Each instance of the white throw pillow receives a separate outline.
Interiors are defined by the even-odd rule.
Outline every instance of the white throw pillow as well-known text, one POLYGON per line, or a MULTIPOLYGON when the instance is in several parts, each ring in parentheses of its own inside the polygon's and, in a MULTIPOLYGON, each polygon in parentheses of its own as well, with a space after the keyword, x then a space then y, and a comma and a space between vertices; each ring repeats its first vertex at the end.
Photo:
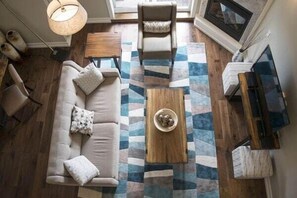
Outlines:
POLYGON ((64 161, 64 165, 67 170, 69 173, 78 184, 82 186, 89 181, 100 174, 99 170, 96 167, 93 163, 88 160, 85 156, 81 155, 69 160, 64 161))
POLYGON ((159 33, 166 33, 170 32, 170 29, 171 21, 143 21, 144 27, 144 32, 159 33))
POLYGON ((96 89, 104 80, 104 78, 101 72, 92 64, 90 64, 82 70, 79 74, 77 78, 73 79, 75 83, 79 86, 86 95, 88 95, 96 89))
POLYGON ((72 120, 70 130, 71 133, 75 133, 79 132, 83 134, 86 134, 91 136, 93 133, 93 126, 94 112, 83 109, 76 106, 74 106, 72 112, 72 120))

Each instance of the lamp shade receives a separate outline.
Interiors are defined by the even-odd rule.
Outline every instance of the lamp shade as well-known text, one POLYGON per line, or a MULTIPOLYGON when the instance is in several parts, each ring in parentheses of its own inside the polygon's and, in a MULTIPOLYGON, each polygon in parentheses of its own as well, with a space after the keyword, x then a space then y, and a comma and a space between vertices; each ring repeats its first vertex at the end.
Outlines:
POLYGON ((74 0, 54 0, 48 5, 47 9, 47 13, 49 26, 52 31, 59 35, 63 35, 64 36, 73 34, 77 32, 83 28, 87 21, 88 16, 86 11, 78 1, 74 0))

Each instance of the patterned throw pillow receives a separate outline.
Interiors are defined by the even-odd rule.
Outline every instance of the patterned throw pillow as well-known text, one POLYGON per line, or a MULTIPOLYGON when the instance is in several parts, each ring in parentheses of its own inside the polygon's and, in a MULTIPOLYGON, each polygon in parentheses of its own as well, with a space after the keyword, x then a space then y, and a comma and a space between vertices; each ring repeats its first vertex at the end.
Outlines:
POLYGON ((90 64, 82 70, 79 74, 77 78, 73 79, 75 83, 79 86, 86 95, 88 95, 98 87, 104 80, 104 78, 101 72, 92 64, 90 64))
POLYGON ((83 134, 86 134, 90 136, 93 134, 93 126, 94 112, 79 108, 80 107, 75 106, 73 107, 72 116, 72 120, 70 130, 71 133, 75 133, 79 132, 83 134))
POLYGON ((170 32, 170 29, 171 21, 143 21, 144 27, 144 32, 159 33, 166 33, 170 32))

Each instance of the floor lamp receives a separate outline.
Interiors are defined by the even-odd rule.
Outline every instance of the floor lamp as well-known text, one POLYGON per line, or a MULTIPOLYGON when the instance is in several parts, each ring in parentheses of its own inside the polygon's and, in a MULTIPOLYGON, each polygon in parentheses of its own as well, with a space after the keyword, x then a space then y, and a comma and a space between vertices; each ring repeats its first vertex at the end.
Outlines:
POLYGON ((51 55, 50 57, 55 60, 59 61, 63 61, 68 57, 69 53, 70 52, 62 49, 55 49, 48 45, 46 41, 42 38, 35 32, 26 24, 24 22, 10 7, 4 0, 0 0, 3 5, 9 12, 15 16, 18 21, 19 21, 32 33, 45 45, 51 50, 51 55))
POLYGON ((65 36, 74 34, 81 30, 85 25, 87 21, 88 16, 86 11, 82 6, 77 0, 52 0, 49 4, 47 8, 47 13, 49 26, 52 31, 59 35, 61 35, 65 36))

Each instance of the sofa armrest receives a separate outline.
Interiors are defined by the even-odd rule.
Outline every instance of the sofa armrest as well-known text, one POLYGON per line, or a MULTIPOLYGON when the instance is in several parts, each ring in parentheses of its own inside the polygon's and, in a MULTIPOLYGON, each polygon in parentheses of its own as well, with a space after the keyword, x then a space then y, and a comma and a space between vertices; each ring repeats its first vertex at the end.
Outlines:
POLYGON ((121 80, 121 77, 119 72, 117 68, 99 68, 98 67, 99 71, 101 71, 104 77, 119 77, 121 80))
MULTIPOLYGON (((104 77, 119 77, 121 79, 120 73, 119 73, 118 69, 114 68, 98 68, 102 73, 104 77)), ((77 71, 81 72, 84 68, 80 66, 76 63, 74 61, 68 60, 63 62, 63 66, 70 66, 77 70, 77 71)), ((92 64, 94 63, 89 63, 92 64)))
POLYGON ((138 38, 137 47, 138 51, 143 51, 143 34, 142 30, 138 30, 138 38))
POLYGON ((72 60, 68 60, 63 62, 63 66, 66 66, 64 65, 69 66, 70 66, 77 70, 78 71, 80 72, 84 69, 82 67, 73 61, 72 60))
POLYGON ((174 56, 177 48, 177 38, 176 34, 177 36, 176 27, 176 16, 177 10, 176 3, 172 3, 172 16, 171 23, 172 21, 171 26, 172 24, 171 31, 171 46, 173 51, 175 52, 173 54, 174 56))
MULTIPOLYGON (((52 184, 70 186, 79 186, 79 184, 72 178, 68 176, 64 176, 54 175, 52 176, 47 176, 46 181, 47 183, 52 184)), ((84 186, 93 186, 110 187, 114 187, 118 186, 119 181, 117 179, 111 178, 101 178, 96 177, 91 180, 92 181, 87 182, 84 186)))
POLYGON ((171 45, 172 49, 177 49, 177 43, 176 30, 176 26, 174 25, 173 29, 172 27, 171 38, 171 45))
POLYGON ((176 55, 177 49, 177 43, 176 32, 176 28, 173 28, 171 34, 171 47, 172 53, 172 57, 174 60, 176 55))
POLYGON ((142 5, 140 2, 138 5, 138 36, 137 49, 140 51, 144 50, 143 49, 143 18, 142 5))

